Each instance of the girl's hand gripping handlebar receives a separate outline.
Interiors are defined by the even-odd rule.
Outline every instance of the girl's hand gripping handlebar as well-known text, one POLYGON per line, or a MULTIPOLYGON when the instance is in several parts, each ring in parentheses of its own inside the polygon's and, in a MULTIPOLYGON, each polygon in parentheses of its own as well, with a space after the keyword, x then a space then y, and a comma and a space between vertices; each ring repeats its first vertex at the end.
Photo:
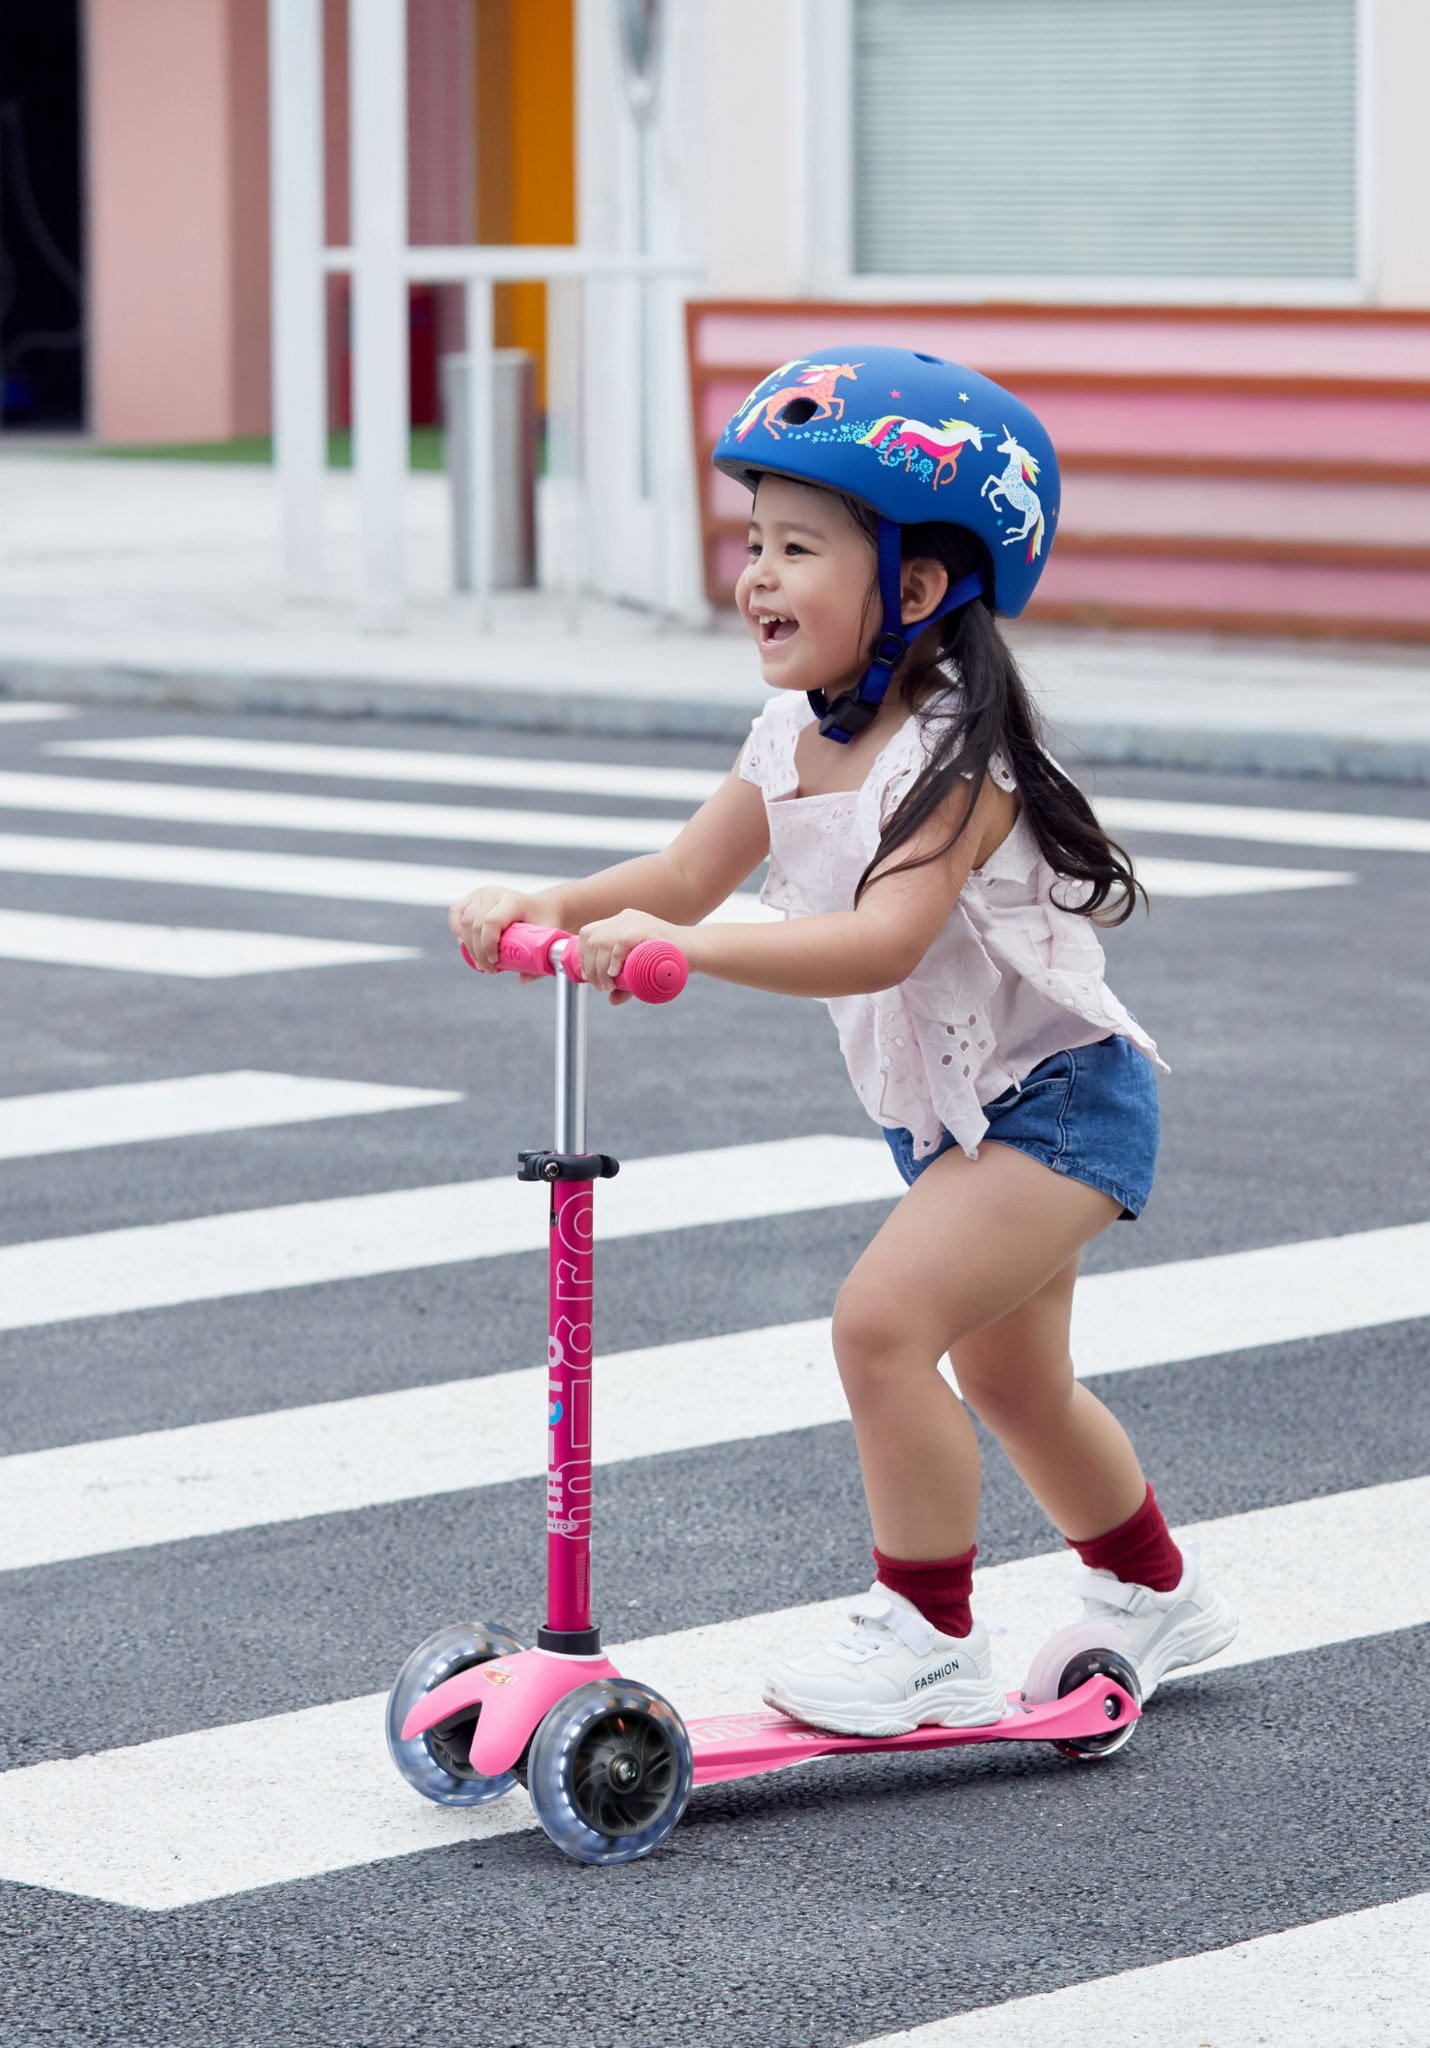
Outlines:
MULTIPOLYGON (((664 940, 653 939, 640 942, 630 952, 616 981, 616 988, 650 1004, 664 1004, 680 994, 688 978, 688 965, 680 949, 664 940)), ((530 974, 554 975, 558 970, 550 955, 557 944, 565 946, 560 964, 573 982, 582 982, 578 939, 565 932, 514 921, 502 934, 498 955, 500 968, 530 974)), ((460 949, 469 966, 476 966, 464 943, 460 949)))

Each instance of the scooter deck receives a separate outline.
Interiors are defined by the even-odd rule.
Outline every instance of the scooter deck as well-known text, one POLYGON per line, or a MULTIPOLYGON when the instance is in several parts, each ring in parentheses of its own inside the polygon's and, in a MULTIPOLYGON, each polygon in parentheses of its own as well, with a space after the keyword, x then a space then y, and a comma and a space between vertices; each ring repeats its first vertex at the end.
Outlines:
POLYGON ((906 1734, 889 1737, 842 1736, 813 1728, 774 1711, 691 1720, 687 1725, 694 1751, 694 1784, 701 1785, 753 1776, 824 1756, 875 1752, 918 1751, 994 1741, 1063 1740, 1104 1736, 1141 1717, 1136 1701, 1112 1680, 1093 1678, 1059 1701, 1026 1707, 1018 1693, 1009 1693, 1003 1718, 995 1723, 970 1727, 922 1726, 906 1734))

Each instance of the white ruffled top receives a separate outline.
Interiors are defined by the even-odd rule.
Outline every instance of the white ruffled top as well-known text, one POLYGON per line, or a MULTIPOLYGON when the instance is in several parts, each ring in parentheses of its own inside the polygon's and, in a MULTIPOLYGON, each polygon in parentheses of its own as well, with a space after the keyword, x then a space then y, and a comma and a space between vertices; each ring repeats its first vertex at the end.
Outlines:
MULTIPOLYGON (((1104 954, 1089 920, 1060 907, 1053 893, 1061 879, 1044 858, 1025 816, 982 867, 971 872, 957 904, 912 976, 887 991, 826 999, 853 1084, 870 1116, 883 1127, 910 1129, 916 1159, 935 1151, 947 1129, 971 1158, 989 1126, 982 1107, 1022 1081, 1043 1059, 1120 1033, 1163 1072, 1154 1042, 1104 984, 1104 954)), ((882 829, 924 765, 922 721, 911 715, 885 745, 858 790, 800 797, 793 751, 799 733, 815 716, 803 694, 780 691, 756 719, 740 759, 740 775, 763 791, 769 824, 771 860, 760 900, 789 918, 851 911, 858 879, 876 852, 882 829)), ((1007 764, 996 755, 989 771, 1002 789, 1017 788, 1007 764)))

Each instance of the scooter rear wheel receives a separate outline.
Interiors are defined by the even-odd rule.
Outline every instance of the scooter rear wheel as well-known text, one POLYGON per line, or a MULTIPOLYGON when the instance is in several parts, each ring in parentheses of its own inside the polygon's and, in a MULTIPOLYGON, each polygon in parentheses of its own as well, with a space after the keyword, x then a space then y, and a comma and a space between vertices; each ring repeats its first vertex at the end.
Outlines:
MULTIPOLYGON (((1130 1663, 1118 1653, 1104 1649, 1089 1649, 1073 1656, 1063 1669, 1058 1682, 1057 1697, 1065 1697, 1093 1678, 1111 1679, 1141 1706, 1140 1683, 1130 1663)), ((1114 1696, 1109 1696, 1107 1703, 1109 1726, 1108 1733, 1056 1741, 1054 1746, 1061 1754, 1078 1761, 1101 1760, 1113 1754, 1130 1740, 1138 1725, 1137 1720, 1123 1714, 1114 1696)))
POLYGON ((553 1843, 574 1859, 589 1864, 620 1864, 644 1858, 665 1841, 683 1815, 693 1780, 693 1751, 685 1726, 670 1704, 648 1687, 627 1681, 602 1679, 576 1688, 548 1712, 533 1737, 527 1760, 527 1786, 538 1819, 553 1843))
POLYGON ((463 1671, 527 1648, 515 1635, 500 1626, 471 1622, 440 1630, 415 1649, 401 1669, 388 1700, 386 1722, 388 1747, 400 1774, 425 1798, 451 1807, 481 1806, 503 1796, 519 1782, 511 1772, 485 1778, 473 1771, 467 1759, 478 1713, 477 1707, 452 1716, 422 1734, 403 1740, 400 1733, 409 1713, 426 1692, 463 1671))

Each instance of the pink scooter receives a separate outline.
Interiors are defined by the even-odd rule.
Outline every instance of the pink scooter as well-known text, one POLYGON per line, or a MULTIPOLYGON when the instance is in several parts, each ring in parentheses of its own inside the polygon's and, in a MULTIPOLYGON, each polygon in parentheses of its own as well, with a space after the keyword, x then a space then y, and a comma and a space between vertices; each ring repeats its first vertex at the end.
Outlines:
MULTIPOLYGON (((577 1860, 592 1864, 627 1863, 652 1853, 678 1825, 693 1785, 749 1777, 822 1756, 949 1747, 993 1741, 1047 1740, 1075 1759, 1109 1755, 1129 1740, 1141 1712, 1137 1679, 1113 1651, 1083 1651, 1062 1672, 1056 1701, 1034 1705, 1011 1693, 1002 1721, 972 1728, 923 1727, 893 1738, 844 1738, 766 1711, 686 1722, 663 1696, 621 1674, 601 1652, 599 1629, 592 1623, 590 1574, 593 1249, 592 1182, 618 1172, 616 1160, 586 1151, 586 995, 573 936, 516 923, 501 938, 501 968, 554 976, 558 985, 555 1148, 521 1153, 518 1178, 550 1187, 547 1537, 548 1619, 530 1649, 504 1627, 470 1622, 442 1630, 411 1653, 387 1702, 387 1741, 400 1773, 426 1798, 450 1806, 485 1805, 524 1783, 542 1827, 558 1847, 577 1860)), ((669 1002, 683 990, 689 970, 675 946, 650 940, 630 953, 618 985, 649 1004, 669 1002)))

